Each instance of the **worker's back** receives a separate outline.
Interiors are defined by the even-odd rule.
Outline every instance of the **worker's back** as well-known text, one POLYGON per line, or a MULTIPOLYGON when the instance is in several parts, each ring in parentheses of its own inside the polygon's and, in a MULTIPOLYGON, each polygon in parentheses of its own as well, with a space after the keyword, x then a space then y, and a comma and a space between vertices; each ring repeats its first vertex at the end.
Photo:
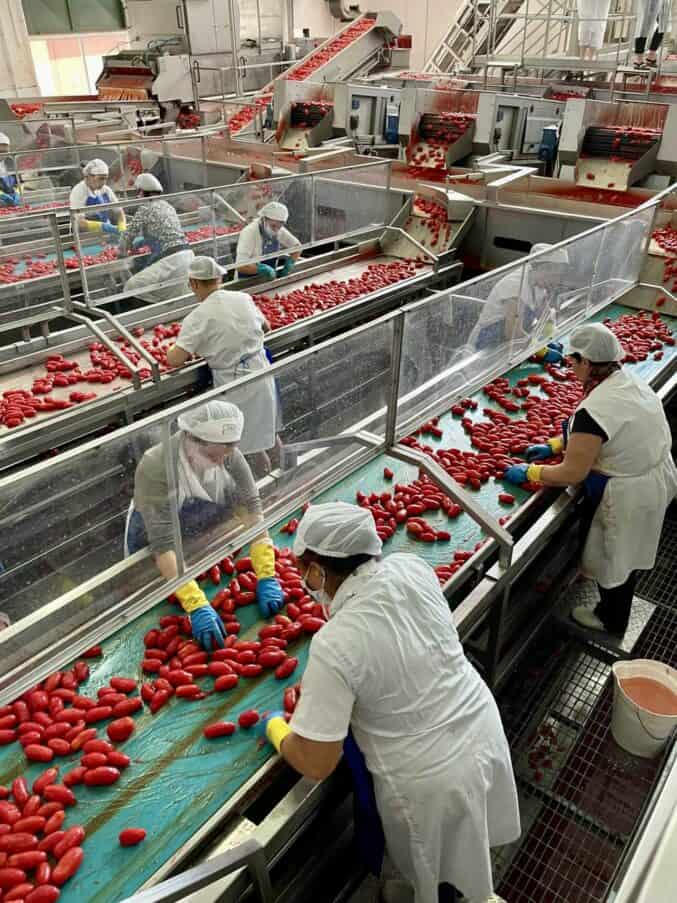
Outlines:
POLYGON ((350 724, 370 770, 373 775, 420 775, 422 768, 431 774, 446 767, 455 749, 472 739, 478 721, 493 702, 487 688, 464 655, 452 617, 434 572, 415 555, 394 553, 382 561, 370 561, 346 582, 332 605, 332 618, 314 640, 313 653, 331 662, 345 675, 356 697, 350 724))

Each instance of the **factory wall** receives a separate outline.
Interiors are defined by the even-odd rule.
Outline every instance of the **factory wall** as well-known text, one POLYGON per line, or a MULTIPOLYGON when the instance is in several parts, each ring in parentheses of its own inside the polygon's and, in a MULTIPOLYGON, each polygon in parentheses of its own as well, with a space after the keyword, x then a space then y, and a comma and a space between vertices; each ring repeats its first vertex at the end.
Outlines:
POLYGON ((0 97, 24 97, 33 96, 38 93, 37 80, 32 58, 21 0, 0 0, 4 12, 0 19, 0 97))
MULTIPOLYGON (((463 0, 419 0, 415 3, 410 0, 361 0, 360 5, 361 12, 386 10, 390 10, 398 16, 403 24, 403 31, 413 35, 413 45, 411 61, 412 69, 421 68, 447 30, 463 0)), ((339 30, 343 23, 331 16, 327 0, 294 0, 294 26, 295 36, 300 36, 304 26, 310 28, 312 36, 328 36, 339 30)))

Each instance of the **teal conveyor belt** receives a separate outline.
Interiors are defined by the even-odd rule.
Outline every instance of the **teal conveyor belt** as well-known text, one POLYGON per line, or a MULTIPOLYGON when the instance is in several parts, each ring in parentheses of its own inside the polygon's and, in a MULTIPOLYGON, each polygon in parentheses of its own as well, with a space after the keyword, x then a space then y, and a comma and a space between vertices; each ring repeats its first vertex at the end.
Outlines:
MULTIPOLYGON (((271 748, 261 742, 262 729, 238 730, 233 737, 209 741, 202 736, 202 727, 217 720, 235 720, 244 709, 255 708, 261 712, 281 708, 283 689, 299 680, 307 658, 309 641, 303 639, 288 649, 300 658, 299 669, 285 681, 277 681, 271 673, 253 680, 243 680, 235 691, 212 694, 198 702, 173 699, 153 717, 146 708, 136 720, 136 733, 120 747, 133 759, 113 788, 74 788, 79 803, 69 811, 66 826, 82 823, 87 832, 84 861, 77 875, 62 888, 62 903, 112 903, 132 894, 195 834, 196 830, 233 796, 272 755, 271 748), (137 847, 122 849, 117 842, 119 832, 126 827, 142 827, 148 832, 146 840, 137 847)), ((143 636, 163 614, 176 613, 176 608, 165 603, 126 626, 103 644, 104 658, 90 660, 91 676, 80 690, 91 697, 115 675, 135 677, 142 682, 143 636)), ((448 562, 456 548, 471 549, 482 536, 480 530, 466 514, 451 522, 440 512, 429 512, 427 518, 453 533, 449 543, 422 544, 409 539, 405 530, 398 530, 384 551, 415 551, 433 565, 448 562)), ((354 501, 356 491, 387 491, 397 481, 405 482, 417 477, 416 468, 380 457, 314 499, 354 501), (385 481, 382 468, 387 463, 395 473, 395 481, 385 481)), ((15 744, 0 748, 0 784, 7 784, 22 772, 31 782, 46 766, 27 767, 21 749, 15 744)), ((470 450, 470 443, 458 421, 447 414, 439 420, 445 432, 442 439, 425 438, 429 444, 470 450)), ((477 492, 481 505, 498 516, 509 511, 497 501, 503 485, 492 479, 477 492)), ((666 347, 663 361, 649 360, 632 368, 648 379, 677 356, 677 347, 666 347)), ((254 637, 260 625, 255 606, 237 610, 243 627, 240 638, 254 637)), ((511 384, 531 372, 542 372, 540 365, 526 364, 509 373, 511 384)), ((63 774, 79 762, 78 754, 57 761, 63 774)), ((293 539, 279 532, 279 525, 272 535, 278 547, 289 546, 293 539)), ((635 312, 616 304, 597 318, 635 312)), ((485 399, 480 393, 476 417, 481 417, 485 399)), ((528 494, 511 488, 519 502, 528 494)), ((198 681, 211 690, 213 677, 198 681)), ((673 329, 677 329, 677 319, 665 317, 673 329)), ((208 596, 217 590, 209 586, 208 596)))

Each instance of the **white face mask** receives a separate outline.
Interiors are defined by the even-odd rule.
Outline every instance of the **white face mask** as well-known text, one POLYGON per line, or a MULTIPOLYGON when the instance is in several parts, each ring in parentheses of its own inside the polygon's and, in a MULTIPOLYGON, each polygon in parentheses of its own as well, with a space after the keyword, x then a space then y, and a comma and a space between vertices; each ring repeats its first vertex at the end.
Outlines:
POLYGON ((325 589, 326 577, 326 573, 323 568, 316 564, 315 566, 322 572, 321 585, 318 589, 312 589, 305 580, 308 593, 315 601, 323 606, 325 617, 329 618, 329 609, 331 602, 331 598, 325 589))
POLYGON ((277 232, 270 227, 267 223, 264 223, 263 230, 267 237, 273 239, 277 237, 277 232))

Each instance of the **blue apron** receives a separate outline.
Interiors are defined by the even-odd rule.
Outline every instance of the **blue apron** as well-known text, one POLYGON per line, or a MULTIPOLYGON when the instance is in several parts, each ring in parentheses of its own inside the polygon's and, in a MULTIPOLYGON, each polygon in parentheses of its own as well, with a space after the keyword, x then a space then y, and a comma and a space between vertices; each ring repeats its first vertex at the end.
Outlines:
MULTIPOLYGON (((94 195, 88 194, 85 207, 90 207, 112 203, 112 199, 108 193, 104 191, 102 195, 94 195)), ((101 222, 110 222, 110 211, 106 210, 98 213, 90 213, 85 217, 89 220, 95 220, 101 222)))
MULTIPOLYGON (((183 539, 195 538, 207 530, 228 519, 232 513, 231 506, 219 504, 204 499, 190 498, 185 500, 179 512, 179 520, 183 539)), ((148 546, 148 539, 142 515, 138 510, 134 509, 130 516, 127 531, 126 541, 128 552, 132 554, 148 546)))
MULTIPOLYGON (((280 244, 279 239, 275 236, 272 237, 267 235, 261 221, 259 224, 259 229, 262 240, 262 255, 274 254, 277 255, 280 250, 280 244)), ((277 256, 263 261, 267 265, 271 266, 275 269, 277 265, 277 256)))
POLYGON ((381 818, 377 809, 373 779, 367 768, 365 759, 354 738, 350 729, 343 746, 343 755, 353 778, 355 840, 362 859, 371 873, 378 877, 381 873, 385 850, 385 838, 381 818))
MULTIPOLYGON (((18 201, 19 198, 17 190, 17 186, 18 184, 16 176, 9 173, 7 173, 0 177, 0 192, 9 195, 14 200, 18 201)), ((4 202, 0 201, 0 205, 4 202)))

